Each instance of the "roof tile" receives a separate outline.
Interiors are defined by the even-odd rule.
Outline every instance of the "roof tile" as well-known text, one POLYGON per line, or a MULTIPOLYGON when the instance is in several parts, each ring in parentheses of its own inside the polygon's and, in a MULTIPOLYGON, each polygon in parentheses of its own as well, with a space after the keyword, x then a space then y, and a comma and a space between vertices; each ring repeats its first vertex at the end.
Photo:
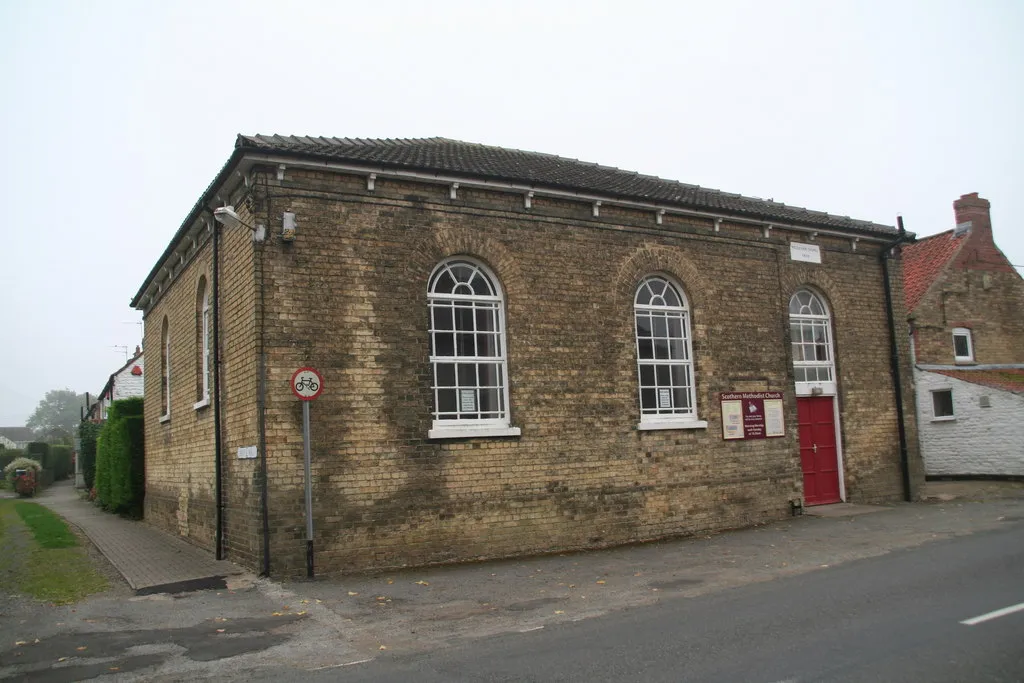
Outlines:
POLYGON ((931 371, 959 380, 1000 390, 1016 393, 1024 393, 1024 368, 1010 368, 1008 369, 984 370, 937 370, 931 371))
POLYGON ((953 238, 953 231, 949 230, 904 246, 902 252, 905 298, 908 313, 912 313, 943 268, 967 241, 961 237, 953 238))
POLYGON ((782 203, 728 193, 597 164, 548 154, 496 147, 438 137, 414 139, 363 139, 262 135, 238 135, 236 148, 292 154, 332 160, 465 175, 485 179, 539 186, 698 209, 713 209, 761 220, 773 220, 809 226, 864 233, 896 235, 893 227, 791 206, 782 203))

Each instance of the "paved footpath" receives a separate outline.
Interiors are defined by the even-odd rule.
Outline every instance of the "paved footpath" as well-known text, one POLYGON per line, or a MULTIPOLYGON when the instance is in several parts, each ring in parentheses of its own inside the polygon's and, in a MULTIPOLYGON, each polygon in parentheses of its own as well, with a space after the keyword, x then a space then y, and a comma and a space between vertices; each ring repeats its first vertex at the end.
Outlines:
POLYGON ((231 562, 214 560, 212 554, 140 521, 135 521, 104 512, 91 503, 81 498, 71 481, 56 483, 31 500, 48 507, 79 528, 122 575, 136 594, 166 593, 226 587, 226 577, 241 574, 245 571, 231 562))

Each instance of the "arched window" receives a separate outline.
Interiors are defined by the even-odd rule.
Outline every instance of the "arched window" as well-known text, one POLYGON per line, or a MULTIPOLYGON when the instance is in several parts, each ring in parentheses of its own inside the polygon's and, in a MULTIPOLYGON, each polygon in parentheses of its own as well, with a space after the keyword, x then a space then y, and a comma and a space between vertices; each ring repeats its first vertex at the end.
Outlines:
POLYGON ((211 339, 211 314, 209 289, 205 276, 201 276, 197 287, 196 304, 196 348, 197 358, 196 367, 197 371, 196 380, 197 389, 196 404, 197 409, 209 404, 211 381, 211 352, 212 348, 211 339))
POLYGON ((496 278, 480 264, 465 258, 454 258, 440 263, 430 278, 428 288, 430 355, 434 401, 432 438, 497 434, 519 434, 519 429, 509 428, 507 362, 504 323, 504 300, 496 278))
POLYGON ((697 416, 689 312, 682 290, 663 276, 653 275, 645 278, 637 288, 634 303, 634 309, 641 415, 640 428, 706 426, 705 422, 695 425, 697 416))
POLYGON ((161 354, 160 358, 161 384, 161 420, 169 419, 170 415, 170 349, 169 326, 166 315, 163 319, 161 329, 161 354))
POLYGON ((831 317, 825 304, 818 295, 807 289, 800 289, 793 294, 789 302, 790 332, 797 394, 810 394, 816 388, 827 394, 834 394, 836 388, 834 362, 831 337, 831 317))

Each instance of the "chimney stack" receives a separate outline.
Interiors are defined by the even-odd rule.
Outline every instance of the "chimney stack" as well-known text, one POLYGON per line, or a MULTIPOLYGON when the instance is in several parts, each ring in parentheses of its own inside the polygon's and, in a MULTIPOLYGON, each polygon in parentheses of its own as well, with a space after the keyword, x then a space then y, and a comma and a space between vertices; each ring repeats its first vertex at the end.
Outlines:
MULTIPOLYGON (((963 195, 953 203, 956 223, 958 227, 970 222, 970 227, 965 231, 977 236, 992 242, 992 237, 990 213, 990 202, 983 198, 979 197, 977 192, 963 195)), ((956 232, 960 232, 959 228, 956 232)))

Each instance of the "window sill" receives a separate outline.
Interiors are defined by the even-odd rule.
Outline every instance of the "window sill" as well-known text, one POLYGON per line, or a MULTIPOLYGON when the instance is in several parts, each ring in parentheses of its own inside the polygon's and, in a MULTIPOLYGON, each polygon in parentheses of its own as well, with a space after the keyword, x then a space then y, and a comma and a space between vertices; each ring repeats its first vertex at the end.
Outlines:
POLYGON ((973 358, 955 358, 954 363, 956 365, 962 366, 975 365, 976 363, 973 358))
POLYGON ((448 439, 457 438, 490 437, 521 436, 521 429, 517 427, 442 427, 432 429, 428 431, 427 439, 448 439))
POLYGON ((210 399, 208 395, 201 400, 193 404, 193 409, 197 411, 210 405, 210 399))
POLYGON ((160 423, 165 423, 170 421, 170 414, 167 414, 160 417, 159 420, 160 423))
POLYGON ((956 420, 956 416, 955 415, 949 416, 935 417, 931 418, 930 422, 950 422, 956 420))
POLYGON ((690 419, 692 420, 661 421, 641 422, 637 425, 637 430, 642 431, 689 429, 706 429, 708 425, 707 421, 690 419))

